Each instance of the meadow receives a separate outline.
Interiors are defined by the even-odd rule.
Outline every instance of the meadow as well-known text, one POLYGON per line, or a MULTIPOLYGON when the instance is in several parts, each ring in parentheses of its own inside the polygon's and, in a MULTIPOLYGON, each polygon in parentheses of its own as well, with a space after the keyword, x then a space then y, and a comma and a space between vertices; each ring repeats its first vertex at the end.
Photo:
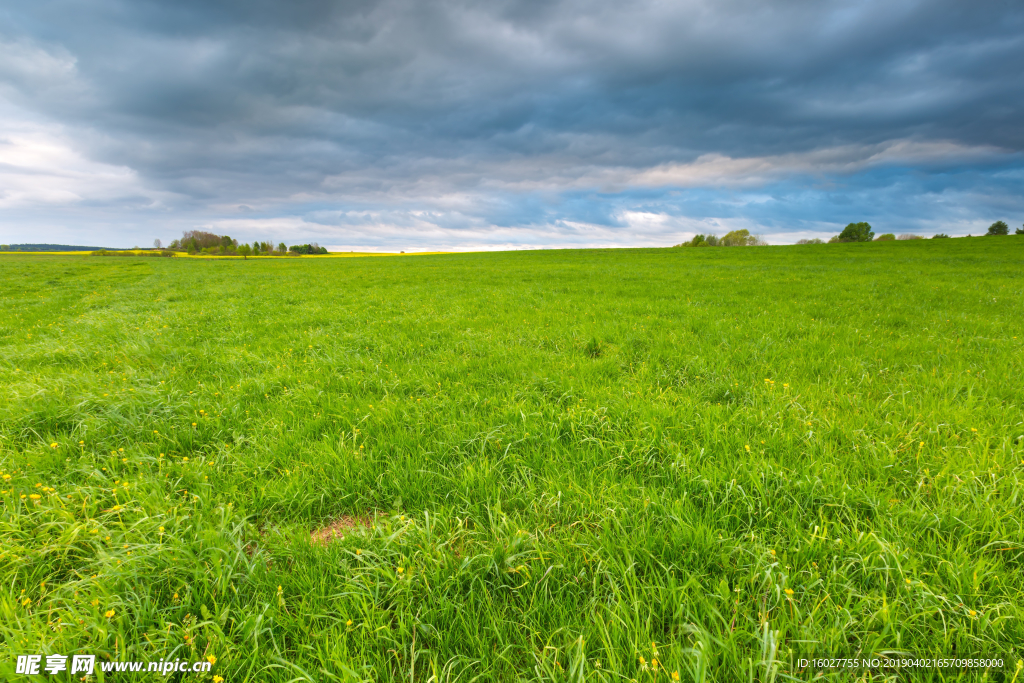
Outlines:
POLYGON ((213 668, 202 674, 107 674, 107 680, 302 681, 645 681, 966 680, 1024 681, 1024 529, 1024 238, 1006 237, 814 246, 639 250, 544 251, 365 258, 107 258, 76 255, 0 255, 0 650, 0 672, 13 681, 16 655, 93 653, 101 660, 205 659, 213 668), (799 666, 799 658, 883 656, 889 653, 1002 659, 993 669, 825 670, 799 666))

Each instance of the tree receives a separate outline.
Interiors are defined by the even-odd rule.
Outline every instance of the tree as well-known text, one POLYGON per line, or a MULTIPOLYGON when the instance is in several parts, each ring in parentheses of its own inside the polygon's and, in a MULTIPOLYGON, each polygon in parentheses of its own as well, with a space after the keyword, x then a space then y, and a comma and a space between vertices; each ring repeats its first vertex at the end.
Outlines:
POLYGON ((284 242, 280 242, 277 248, 278 252, 282 255, 286 254, 288 250, 286 245, 284 242))
POLYGON ((847 225, 838 237, 838 241, 843 242, 867 242, 872 241, 874 234, 869 223, 865 222, 859 222, 857 223, 851 223, 847 225))
POLYGON ((728 232, 721 240, 721 246, 752 246, 758 244, 758 238, 750 234, 749 230, 744 229, 728 232))
POLYGON ((801 239, 796 242, 797 245, 813 245, 824 244, 824 241, 819 238, 813 238, 809 239, 801 239))
POLYGON ((244 243, 238 247, 238 253, 243 256, 244 261, 247 257, 252 251, 250 246, 244 243))
POLYGON ((993 223, 988 229, 986 235, 991 236, 1009 235, 1009 229, 1007 224, 1003 221, 1000 220, 993 223))
POLYGON ((936 239, 949 238, 949 235, 944 233, 939 233, 934 235, 932 239, 936 239))
POLYGON ((896 237, 894 234, 890 233, 879 235, 879 236, 875 238, 875 241, 895 241, 896 237))
POLYGON ((163 248, 162 247, 162 243, 160 239, 155 239, 153 243, 154 248, 159 249, 163 248))
POLYGON ((230 236, 224 235, 220 237, 220 244, 222 251, 226 252, 236 245, 234 241, 230 236))
POLYGON ((1024 228, 1019 228, 1015 230, 1015 234, 1018 235, 1024 235, 1024 228))
POLYGON ((195 241, 197 250, 216 246, 221 243, 221 237, 212 233, 197 230, 183 232, 182 242, 186 243, 191 240, 195 241))

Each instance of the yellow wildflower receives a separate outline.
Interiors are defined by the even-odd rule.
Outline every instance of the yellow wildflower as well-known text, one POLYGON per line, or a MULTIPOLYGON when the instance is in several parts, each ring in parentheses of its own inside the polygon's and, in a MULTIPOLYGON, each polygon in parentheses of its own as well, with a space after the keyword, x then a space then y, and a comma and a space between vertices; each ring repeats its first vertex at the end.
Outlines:
POLYGON ((206 659, 212 665, 216 664, 217 658, 213 655, 208 655, 206 659))
POLYGON ((105 612, 104 615, 107 618, 111 618, 115 616, 115 611, 112 609, 105 612))

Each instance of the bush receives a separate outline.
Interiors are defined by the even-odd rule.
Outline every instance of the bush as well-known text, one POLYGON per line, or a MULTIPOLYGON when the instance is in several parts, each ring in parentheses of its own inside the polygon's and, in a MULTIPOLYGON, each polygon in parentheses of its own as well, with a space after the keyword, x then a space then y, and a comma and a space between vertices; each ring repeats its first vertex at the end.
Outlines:
POLYGON ((894 241, 896 238, 894 234, 890 233, 879 235, 879 236, 875 238, 875 241, 894 241))
POLYGON ((1000 220, 993 223, 988 229, 986 236, 994 236, 1009 235, 1009 226, 1003 221, 1000 220))
POLYGON ((90 256, 100 256, 153 257, 173 257, 175 252, 168 250, 151 250, 143 251, 121 250, 99 250, 91 252, 90 256))
POLYGON ((932 239, 936 239, 947 238, 951 237, 947 234, 943 233, 939 233, 934 235, 932 239))
POLYGON ((824 244, 824 241, 818 238, 814 238, 810 239, 801 239, 796 242, 797 245, 811 245, 824 244))
POLYGON ((897 239, 900 240, 913 240, 924 239, 922 236, 908 233, 904 233, 899 235, 897 239))
POLYGON ((1015 230, 1015 234, 1018 235, 1024 235, 1024 228, 1019 228, 1015 230))

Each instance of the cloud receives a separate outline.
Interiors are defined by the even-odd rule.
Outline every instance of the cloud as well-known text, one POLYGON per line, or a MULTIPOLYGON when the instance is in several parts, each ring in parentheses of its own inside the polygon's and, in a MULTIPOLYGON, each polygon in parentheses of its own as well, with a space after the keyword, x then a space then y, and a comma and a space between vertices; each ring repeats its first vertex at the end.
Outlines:
POLYGON ((42 123, 8 108, 0 108, 0 210, 48 207, 90 203, 116 203, 126 205, 154 205, 159 194, 143 188, 135 171, 127 167, 108 164, 86 158, 74 148, 73 137, 59 125, 42 123))
MULTIPOLYGON (((0 125, 7 155, 1 209, 20 226, 81 228, 83 241, 140 242, 138 233, 227 223, 242 231, 276 223, 281 239, 312 239, 340 216, 364 216, 362 240, 477 245, 647 243, 660 233, 625 216, 663 216, 679 229, 742 220, 779 239, 876 213, 908 230, 919 221, 942 221, 926 200, 938 196, 951 221, 1023 213, 1020 196, 1005 179, 1022 168, 1024 91, 1024 7, 1006 3, 965 4, 956 0, 875 0, 811 3, 795 0, 594 1, 356 0, 348 3, 236 1, 42 0, 6 8, 0 36, 0 125)), ((0 221, 4 241, 19 241, 11 220, 0 221)))

